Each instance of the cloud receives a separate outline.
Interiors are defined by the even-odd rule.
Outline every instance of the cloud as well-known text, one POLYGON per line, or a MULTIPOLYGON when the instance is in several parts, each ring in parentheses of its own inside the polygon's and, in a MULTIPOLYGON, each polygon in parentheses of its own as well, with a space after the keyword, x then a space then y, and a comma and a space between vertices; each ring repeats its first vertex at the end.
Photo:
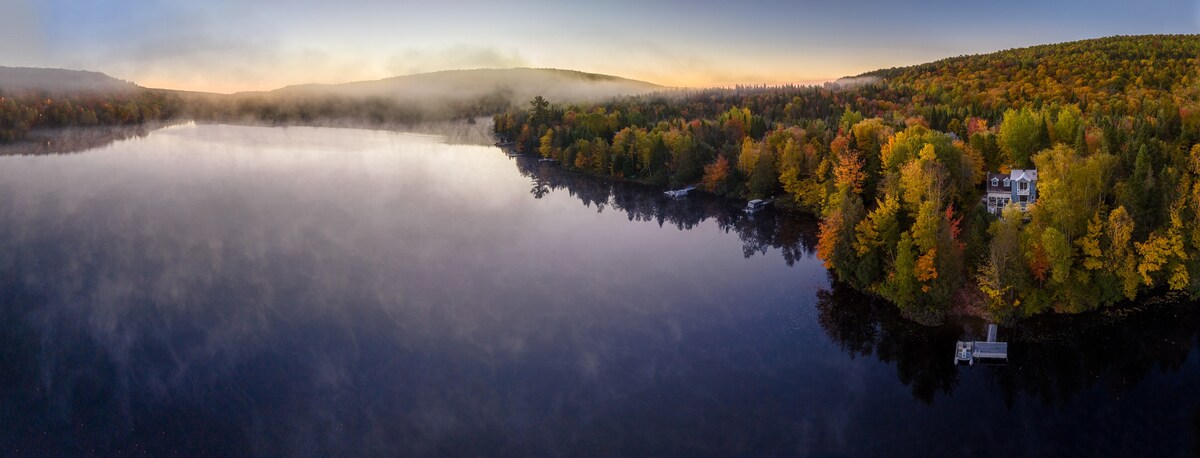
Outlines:
POLYGON ((315 44, 299 46, 281 41, 278 34, 263 32, 251 37, 238 37, 210 24, 197 24, 186 28, 159 33, 154 38, 131 41, 96 54, 85 66, 104 69, 147 86, 195 89, 228 92, 247 90, 269 90, 292 84, 309 83, 340 83, 451 69, 527 67, 530 63, 517 51, 484 46, 457 45, 443 48, 409 48, 381 58, 376 54, 315 44))
POLYGON ((395 54, 388 60, 385 68, 394 76, 454 69, 530 67, 529 62, 515 50, 506 51, 494 47, 465 45, 460 44, 444 48, 407 49, 395 54))
POLYGON ((881 78, 874 76, 850 77, 849 76, 840 78, 831 82, 831 84, 844 87, 854 87, 864 85, 873 84, 881 80, 881 78))
POLYGON ((233 15, 188 5, 165 2, 145 5, 111 4, 97 2, 70 4, 47 2, 37 5, 36 12, 25 15, 45 19, 39 23, 19 16, 15 20, 25 27, 15 33, 0 26, 0 56, 11 56, 5 46, 9 34, 21 35, 19 47, 31 37, 44 36, 44 47, 37 55, 15 64, 94 70, 147 86, 198 89, 209 89, 258 83, 264 75, 270 75, 278 61, 280 39, 276 29, 257 20, 253 14, 233 15))
POLYGON ((546 62, 538 62, 539 67, 543 65, 617 75, 669 86, 692 87, 726 86, 736 84, 774 84, 802 82, 806 83, 821 82, 831 79, 827 75, 801 71, 795 68, 797 61, 780 63, 779 59, 765 59, 760 56, 732 54, 718 49, 704 54, 695 52, 687 46, 673 46, 642 39, 618 41, 614 46, 556 52, 546 58, 546 62))

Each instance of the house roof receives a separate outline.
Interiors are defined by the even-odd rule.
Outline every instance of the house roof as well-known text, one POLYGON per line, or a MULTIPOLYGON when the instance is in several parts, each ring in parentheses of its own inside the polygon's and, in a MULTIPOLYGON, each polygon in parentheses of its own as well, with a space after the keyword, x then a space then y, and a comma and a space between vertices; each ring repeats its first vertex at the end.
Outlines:
POLYGON ((999 192, 1008 193, 1012 191, 1011 182, 1006 184, 1006 180, 1011 179, 1009 174, 997 174, 988 174, 986 183, 987 187, 987 192, 999 192), (993 186, 993 180, 995 180, 996 186, 993 186))
POLYGON ((1032 182, 1037 180, 1037 169, 1013 169, 1010 173, 1011 179, 1015 181, 1023 179, 1032 182))

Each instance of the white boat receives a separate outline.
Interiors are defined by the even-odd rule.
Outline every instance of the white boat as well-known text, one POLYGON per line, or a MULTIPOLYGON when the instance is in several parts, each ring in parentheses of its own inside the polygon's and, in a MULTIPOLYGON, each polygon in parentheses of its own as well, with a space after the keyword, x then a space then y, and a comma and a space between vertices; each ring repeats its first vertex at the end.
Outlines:
POLYGON ((763 209, 770 202, 760 199, 749 200, 744 210, 744 211, 748 213, 754 213, 759 211, 763 209))
POLYGON ((956 343, 955 358, 955 364, 963 363, 964 362, 973 365, 974 361, 974 342, 968 341, 959 341, 956 343))
POLYGON ((691 186, 676 190, 670 190, 663 192, 667 197, 678 198, 686 197, 690 192, 696 188, 695 186, 691 186))

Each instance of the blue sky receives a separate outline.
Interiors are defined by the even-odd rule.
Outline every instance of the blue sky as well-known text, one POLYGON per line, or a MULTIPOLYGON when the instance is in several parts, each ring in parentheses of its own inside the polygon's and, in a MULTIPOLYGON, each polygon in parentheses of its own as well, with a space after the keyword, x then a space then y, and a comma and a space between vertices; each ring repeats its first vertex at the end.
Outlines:
POLYGON ((1120 34, 1200 33, 1200 5, 1195 1, 1162 0, 1066 2, 1012 0, 999 2, 935 1, 905 4, 894 1, 861 0, 831 1, 662 2, 617 0, 608 2, 452 1, 236 1, 0 0, 0 65, 58 67, 97 70, 147 86, 227 92, 265 89, 305 82, 343 82, 446 69, 525 66, 565 68, 618 75, 677 86, 691 86, 822 81, 884 67, 914 64, 956 55, 1120 34))

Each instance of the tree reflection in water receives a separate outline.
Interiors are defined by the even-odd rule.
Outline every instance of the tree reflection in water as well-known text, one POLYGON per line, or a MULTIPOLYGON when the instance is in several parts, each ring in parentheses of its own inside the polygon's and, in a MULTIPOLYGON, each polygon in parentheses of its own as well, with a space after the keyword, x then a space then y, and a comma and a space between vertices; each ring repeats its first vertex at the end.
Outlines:
POLYGON ((631 182, 614 181, 567 171, 558 165, 539 162, 535 158, 514 157, 519 172, 532 180, 531 195, 540 199, 552 190, 562 189, 582 201, 585 206, 594 207, 599 213, 608 208, 625 213, 630 221, 655 221, 661 226, 669 224, 681 230, 691 230, 704 221, 713 220, 722 231, 736 233, 743 244, 743 253, 746 258, 759 254, 765 255, 772 248, 780 250, 789 267, 801 258, 814 256, 817 223, 814 217, 807 215, 788 215, 770 208, 751 216, 745 213, 735 201, 697 192, 683 199, 675 199, 664 196, 659 188, 631 182))
POLYGON ((534 196, 535 199, 541 199, 550 192, 550 188, 545 181, 537 178, 534 178, 531 183, 530 194, 534 196))
POLYGON ((135 137, 144 138, 152 131, 178 123, 154 122, 129 126, 109 126, 36 130, 30 133, 28 137, 20 141, 7 144, 0 144, 0 156, 46 155, 79 153, 135 137))
POLYGON ((996 380, 1003 390, 1009 402, 1018 394, 1033 395, 1047 405, 1064 404, 1076 393, 1100 383, 1109 391, 1118 395, 1130 390, 1153 371, 1174 372, 1182 368, 1199 341, 1200 315, 1196 305, 1181 298, 1160 297, 1102 312, 1068 316, 1049 316, 1023 323, 1010 331, 1012 344, 1008 370, 997 372, 996 380))
POLYGON ((876 356, 881 361, 895 363, 899 380, 911 389, 914 397, 927 403, 932 402, 938 393, 950 395, 958 384, 959 374, 957 368, 951 364, 952 349, 962 330, 951 324, 934 327, 928 327, 903 318, 894 306, 881 300, 863 294, 844 284, 833 283, 831 288, 817 292, 818 321, 828 336, 852 357, 876 356))
MULTIPOLYGON (((1067 404, 1076 393, 1102 383, 1110 391, 1118 395, 1131 389, 1155 369, 1166 372, 1180 370, 1197 343, 1200 316, 1194 304, 1168 297, 1146 302, 1139 306, 1079 315, 1038 317, 1013 327, 1003 327, 1000 338, 1010 343, 1009 361, 1006 365, 971 368, 985 371, 1002 392, 1008 405, 1012 405, 1018 396, 1034 397, 1049 406, 1067 404)), ((951 350, 956 339, 980 339, 985 322, 972 318, 955 319, 942 326, 930 328, 903 319, 891 305, 836 282, 830 289, 818 292, 819 322, 829 337, 853 357, 874 356, 882 361, 895 363, 899 379, 912 389, 913 397, 931 403, 936 393, 952 394, 958 383, 960 369, 951 363, 951 350)))

